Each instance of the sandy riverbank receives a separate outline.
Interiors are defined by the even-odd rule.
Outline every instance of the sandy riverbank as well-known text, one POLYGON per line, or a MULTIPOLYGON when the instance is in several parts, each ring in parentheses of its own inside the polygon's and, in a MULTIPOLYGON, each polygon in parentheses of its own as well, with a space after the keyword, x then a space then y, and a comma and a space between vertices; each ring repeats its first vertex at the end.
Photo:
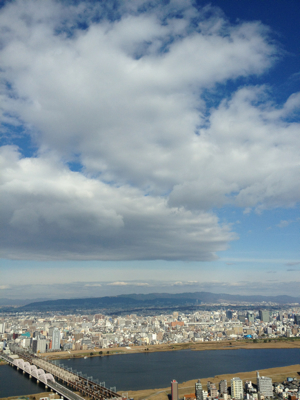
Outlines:
POLYGON ((255 343, 243 340, 245 341, 232 341, 210 342, 175 344, 167 344, 143 346, 133 346, 129 348, 123 347, 117 347, 106 349, 95 348, 94 350, 76 350, 56 352, 50 352, 41 354, 42 357, 46 357, 49 359, 63 359, 76 358, 91 357, 113 355, 120 354, 143 353, 145 352, 174 351, 189 349, 196 351, 213 350, 251 349, 257 349, 300 348, 300 340, 289 340, 279 341, 273 340, 267 343, 261 342, 255 343))

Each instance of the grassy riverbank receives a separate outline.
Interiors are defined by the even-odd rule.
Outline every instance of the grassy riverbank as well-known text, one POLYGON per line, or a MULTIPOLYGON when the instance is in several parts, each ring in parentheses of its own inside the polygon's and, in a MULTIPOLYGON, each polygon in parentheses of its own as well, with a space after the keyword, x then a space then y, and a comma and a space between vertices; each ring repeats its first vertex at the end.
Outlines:
POLYGON ((123 347, 117 347, 106 349, 99 349, 97 348, 93 350, 76 350, 57 352, 45 353, 40 356, 50 359, 64 359, 89 357, 104 356, 120 354, 142 353, 146 352, 173 351, 188 349, 196 351, 213 350, 249 349, 257 349, 300 348, 300 338, 288 338, 286 339, 272 339, 266 342, 263 339, 256 342, 252 340, 229 341, 213 342, 188 343, 178 344, 167 344, 143 346, 133 346, 129 348, 123 347))

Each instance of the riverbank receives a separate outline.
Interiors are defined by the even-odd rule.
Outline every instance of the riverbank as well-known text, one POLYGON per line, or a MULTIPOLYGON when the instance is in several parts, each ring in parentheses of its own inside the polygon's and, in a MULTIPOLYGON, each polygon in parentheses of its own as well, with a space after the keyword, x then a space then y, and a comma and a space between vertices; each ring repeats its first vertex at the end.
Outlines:
MULTIPOLYGON (((266 376, 272 378, 273 382, 281 382, 285 380, 288 376, 295 377, 299 378, 300 372, 300 364, 293 365, 284 367, 274 368, 259 370, 261 376, 266 376)), ((168 388, 133 391, 128 391, 128 397, 137 400, 147 399, 156 400, 169 400, 168 395, 172 394, 169 386, 168 388)), ((244 372, 231 374, 217 375, 213 377, 205 378, 201 379, 201 382, 204 389, 206 389, 208 381, 216 383, 217 387, 220 380, 226 379, 230 386, 230 380, 234 377, 240 377, 243 381, 248 380, 256 382, 256 371, 252 371, 250 372, 244 372)), ((179 398, 183 398, 183 396, 195 392, 195 384, 197 379, 193 380, 187 381, 178 385, 179 391, 179 398)), ((175 379, 177 377, 172 377, 175 379)), ((121 394, 123 392, 118 392, 121 394)))
POLYGON ((277 349, 300 348, 300 340, 287 339, 283 340, 274 339, 268 342, 261 341, 257 342, 243 340, 239 341, 204 342, 194 343, 195 342, 179 344, 167 344, 143 346, 121 347, 108 348, 106 349, 96 348, 92 350, 75 350, 56 352, 50 352, 41 354, 42 357, 46 357, 54 360, 75 358, 94 357, 122 354, 142 353, 157 352, 174 351, 190 349, 194 351, 217 350, 249 349, 277 349))

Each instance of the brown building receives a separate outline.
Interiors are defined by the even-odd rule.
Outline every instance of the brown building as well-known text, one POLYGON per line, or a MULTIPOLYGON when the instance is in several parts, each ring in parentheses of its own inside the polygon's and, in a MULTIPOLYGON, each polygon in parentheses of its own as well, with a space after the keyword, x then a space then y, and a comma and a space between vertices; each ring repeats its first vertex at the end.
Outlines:
POLYGON ((178 382, 176 380, 172 380, 171 383, 171 399, 174 400, 178 400, 178 382))
POLYGON ((170 324, 171 327, 182 326, 184 326, 184 322, 182 321, 172 321, 170 324))

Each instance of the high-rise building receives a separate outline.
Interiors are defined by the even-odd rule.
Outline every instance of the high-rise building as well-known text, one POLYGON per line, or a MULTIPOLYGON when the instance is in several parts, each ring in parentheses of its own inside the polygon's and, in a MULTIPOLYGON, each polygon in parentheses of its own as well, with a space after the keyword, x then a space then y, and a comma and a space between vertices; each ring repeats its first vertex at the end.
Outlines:
POLYGON ((33 338, 32 341, 32 349, 33 353, 37 353, 37 338, 33 338))
POLYGON ((195 385, 195 390, 196 400, 203 400, 203 398, 202 385, 200 380, 199 378, 195 385))
POLYGON ((247 318, 249 322, 253 323, 255 319, 255 317, 253 313, 254 312, 247 312, 247 318))
POLYGON ((227 393, 227 380, 221 380, 219 383, 219 392, 220 394, 224 394, 227 393))
POLYGON ((267 310, 259 310, 259 317, 262 322, 270 322, 270 312, 267 310))
POLYGON ((32 343, 32 351, 35 353, 45 353, 46 351, 46 339, 44 338, 40 338, 39 336, 35 338, 33 338, 32 343))
POLYGON ((59 329, 55 327, 53 330, 52 335, 52 350, 60 350, 60 331, 59 329))
POLYGON ((260 394, 266 397, 273 397, 273 392, 272 379, 268 377, 261 376, 260 377, 259 372, 257 372, 257 389, 260 394))
POLYGON ((172 400, 178 400, 178 382, 176 380, 172 380, 171 383, 171 396, 172 400))
POLYGON ((0 323, 0 332, 1 334, 5 333, 5 323, 0 323))
POLYGON ((294 323, 298 325, 300 325, 300 315, 296 315, 295 313, 294 318, 294 323))
POLYGON ((243 382, 240 378, 236 377, 231 379, 231 397, 235 399, 243 399, 243 382))
POLYGON ((239 321, 243 322, 244 324, 246 317, 246 315, 244 314, 238 314, 238 317, 237 317, 239 321))
POLYGON ((226 311, 226 316, 228 319, 232 319, 233 317, 233 311, 229 310, 226 311))

